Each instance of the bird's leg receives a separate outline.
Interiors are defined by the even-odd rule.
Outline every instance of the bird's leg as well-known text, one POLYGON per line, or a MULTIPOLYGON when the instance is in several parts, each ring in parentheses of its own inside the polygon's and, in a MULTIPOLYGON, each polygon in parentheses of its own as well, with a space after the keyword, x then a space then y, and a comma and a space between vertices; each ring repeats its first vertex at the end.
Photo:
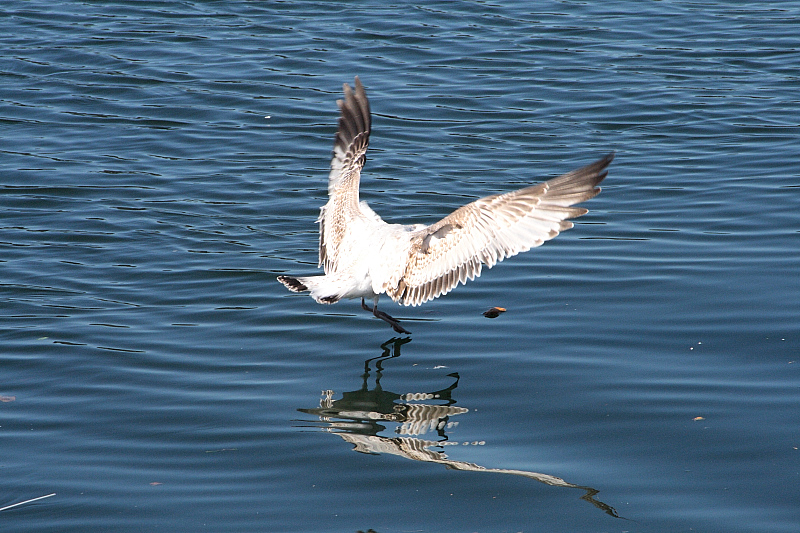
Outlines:
POLYGON ((362 302, 361 304, 363 309, 372 312, 374 316, 383 320, 391 325, 394 330, 398 333, 410 334, 411 333, 401 326, 398 320, 392 317, 386 313, 377 309, 377 297, 375 300, 372 308, 370 309, 365 302, 364 298, 362 298, 362 302))

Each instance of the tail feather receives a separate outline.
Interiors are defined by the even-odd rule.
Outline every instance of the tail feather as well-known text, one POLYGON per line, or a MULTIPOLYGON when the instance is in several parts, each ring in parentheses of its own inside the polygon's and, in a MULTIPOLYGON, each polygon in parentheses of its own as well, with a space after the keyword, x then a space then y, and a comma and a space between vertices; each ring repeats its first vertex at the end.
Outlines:
POLYGON ((289 276, 282 276, 277 277, 278 281, 285 285, 290 291, 295 292, 304 292, 309 290, 308 288, 300 279, 289 276))
POLYGON ((338 289, 327 276, 316 276, 295 278, 295 277, 280 275, 277 279, 292 292, 303 292, 310 291, 312 296, 318 303, 327 304, 332 304, 337 302, 343 297, 338 289))

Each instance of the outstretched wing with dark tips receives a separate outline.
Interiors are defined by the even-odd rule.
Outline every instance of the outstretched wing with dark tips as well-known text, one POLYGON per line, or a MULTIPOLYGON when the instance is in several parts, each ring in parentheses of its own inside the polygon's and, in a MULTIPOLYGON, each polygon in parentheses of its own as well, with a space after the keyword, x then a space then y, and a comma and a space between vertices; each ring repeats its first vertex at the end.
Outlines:
POLYGON ((360 177, 360 173, 365 163, 371 125, 370 106, 363 86, 358 77, 355 77, 355 90, 345 83, 343 87, 345 99, 336 100, 341 112, 335 138, 328 184, 329 201, 322 209, 319 217, 320 231, 319 264, 325 268, 326 273, 335 271, 338 262, 339 248, 348 222, 354 218, 363 216, 358 207, 360 177))
POLYGON ((483 265, 490 267, 506 258, 540 245, 574 226, 569 220, 587 213, 587 209, 571 206, 596 196, 600 191, 598 184, 607 176, 607 168, 615 155, 611 154, 587 166, 542 183, 508 193, 484 197, 462 207, 436 223, 416 232, 413 237, 412 251, 405 271, 397 286, 387 290, 387 294, 404 305, 418 305, 448 292, 456 286, 480 275, 483 265))

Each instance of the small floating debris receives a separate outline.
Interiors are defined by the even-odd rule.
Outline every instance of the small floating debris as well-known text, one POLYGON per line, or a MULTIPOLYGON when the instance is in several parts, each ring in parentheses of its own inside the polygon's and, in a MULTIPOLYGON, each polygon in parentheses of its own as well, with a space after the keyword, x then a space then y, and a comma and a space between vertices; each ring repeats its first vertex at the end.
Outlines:
POLYGON ((705 419, 705 418, 701 416, 698 416, 693 418, 693 421, 700 421, 705 419))
POLYGON ((484 312, 483 315, 487 318, 496 318, 502 313, 506 311, 506 309, 501 307, 492 307, 492 308, 484 312))

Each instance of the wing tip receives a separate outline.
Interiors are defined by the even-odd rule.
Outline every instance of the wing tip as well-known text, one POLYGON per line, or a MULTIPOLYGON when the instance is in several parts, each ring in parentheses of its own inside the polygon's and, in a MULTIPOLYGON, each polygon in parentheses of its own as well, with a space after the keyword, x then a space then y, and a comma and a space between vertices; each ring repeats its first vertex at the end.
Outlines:
POLYGON ((355 139, 361 135, 368 137, 371 129, 371 115, 369 103, 364 87, 357 75, 355 81, 355 90, 347 83, 343 83, 344 98, 335 100, 340 111, 337 133, 335 137, 334 150, 337 146, 345 152, 348 147, 355 139))

